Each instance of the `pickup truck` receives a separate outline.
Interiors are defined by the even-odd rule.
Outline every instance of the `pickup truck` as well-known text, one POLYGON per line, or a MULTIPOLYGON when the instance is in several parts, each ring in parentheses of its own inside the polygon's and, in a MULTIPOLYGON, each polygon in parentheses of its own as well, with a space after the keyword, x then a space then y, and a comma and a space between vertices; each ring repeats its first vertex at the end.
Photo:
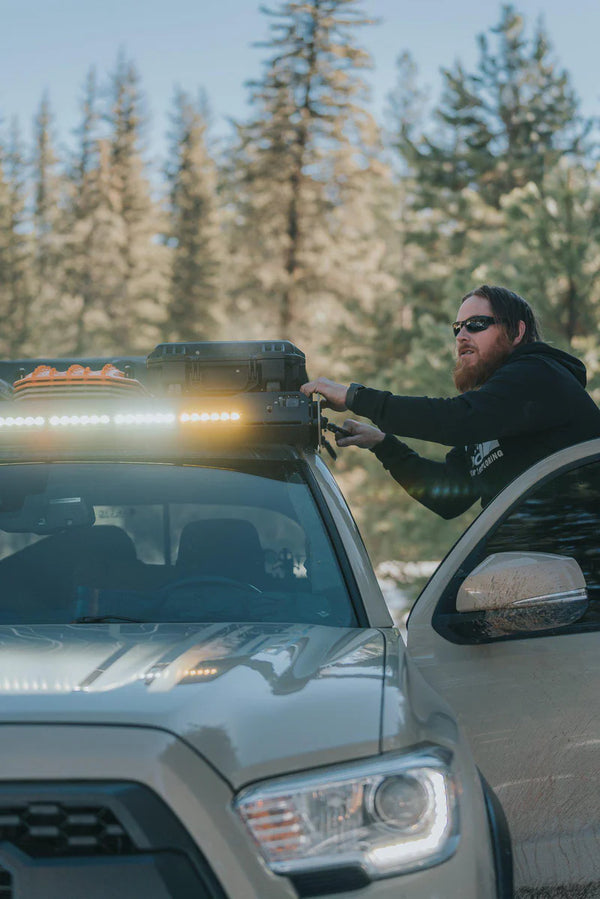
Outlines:
MULTIPOLYGON (((534 809, 523 813, 525 799, 544 805, 548 792, 577 821, 593 807, 592 782, 580 808, 568 799, 578 785, 561 779, 571 760, 596 757, 593 673, 599 667, 588 623, 571 625, 569 610, 587 608, 585 590, 570 587, 524 607, 517 583, 504 608, 492 583, 518 581, 510 562, 478 575, 481 556, 516 548, 546 553, 551 528, 519 525, 528 502, 513 488, 491 506, 446 560, 414 608, 407 648, 391 618, 351 514, 323 457, 326 433, 319 405, 298 391, 306 376, 303 353, 284 340, 241 343, 163 344, 145 358, 19 360, 0 363, 0 376, 8 384, 0 399, 0 892, 2 899, 290 899, 309 896, 378 899, 507 899, 513 895, 512 848, 503 803, 514 820, 519 871, 560 869, 543 854, 569 835, 541 832, 534 809), (560 653, 577 640, 578 654, 560 653), (545 710, 534 719, 535 702, 545 710)), ((598 515, 580 490, 582 475, 567 452, 557 478, 586 503, 586 516, 598 515)), ((547 514, 535 491, 553 474, 544 462, 535 481, 520 480, 534 498, 534 518, 547 514)), ((563 504, 564 524, 576 544, 575 526, 563 504)), ((526 583, 535 589, 544 575, 538 571, 526 583)), ((574 555, 570 544, 550 551, 574 555)), ((556 577, 569 567, 558 559, 556 577)))

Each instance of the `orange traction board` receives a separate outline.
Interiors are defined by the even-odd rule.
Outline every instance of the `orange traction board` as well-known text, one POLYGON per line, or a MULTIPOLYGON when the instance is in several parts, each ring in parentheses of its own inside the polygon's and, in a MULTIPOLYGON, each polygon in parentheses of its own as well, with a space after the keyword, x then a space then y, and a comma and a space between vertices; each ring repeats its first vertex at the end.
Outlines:
POLYGON ((39 365, 36 369, 14 383, 14 400, 72 396, 117 397, 133 393, 147 395, 146 390, 138 380, 128 377, 111 363, 107 363, 98 371, 79 364, 73 364, 64 372, 48 365, 39 365))

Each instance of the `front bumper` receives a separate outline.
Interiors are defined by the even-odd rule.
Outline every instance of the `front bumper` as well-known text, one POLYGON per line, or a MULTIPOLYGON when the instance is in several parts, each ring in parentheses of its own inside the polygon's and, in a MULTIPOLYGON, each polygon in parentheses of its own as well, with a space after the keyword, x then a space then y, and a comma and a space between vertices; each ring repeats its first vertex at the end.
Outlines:
MULTIPOLYGON (((299 894, 290 880, 273 874, 260 859, 247 832, 232 807, 233 791, 217 772, 187 744, 165 731, 141 727, 54 725, 2 725, 0 735, 0 897, 10 899, 106 899, 192 899, 295 899, 299 894), (35 845, 45 847, 41 852, 32 850, 31 834, 35 845)), ((336 899, 444 899, 455 896, 464 899, 494 899, 495 889, 487 833, 473 832, 468 821, 455 856, 437 867, 368 884, 358 890, 345 890, 339 882, 336 899)), ((312 895, 319 895, 319 879, 313 880, 312 895)))

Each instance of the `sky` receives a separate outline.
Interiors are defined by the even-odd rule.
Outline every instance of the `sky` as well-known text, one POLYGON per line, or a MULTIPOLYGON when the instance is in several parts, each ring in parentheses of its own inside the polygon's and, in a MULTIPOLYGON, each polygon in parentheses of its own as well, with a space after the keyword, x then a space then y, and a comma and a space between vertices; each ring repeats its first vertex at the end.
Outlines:
MULTIPOLYGON (((255 0, 35 0, 0 0, 0 134, 6 133, 9 120, 17 116, 25 141, 31 141, 32 121, 45 90, 48 94, 55 119, 55 132, 59 148, 72 145, 72 132, 79 122, 79 104, 87 71, 93 64, 102 82, 113 69, 120 48, 137 65, 150 114, 148 141, 150 156, 157 162, 165 155, 168 118, 176 85, 193 94, 204 88, 212 111, 213 133, 224 136, 229 132, 229 118, 242 119, 249 114, 247 80, 259 76, 266 50, 253 45, 268 36, 268 21, 255 0)), ((440 68, 450 67, 458 57, 470 71, 477 63, 476 35, 498 23, 501 4, 477 0, 363 0, 362 9, 378 23, 360 30, 360 43, 372 54, 373 68, 366 76, 372 91, 372 110, 381 120, 387 96, 396 81, 396 59, 407 48, 418 63, 421 84, 436 98, 441 87, 440 68)), ((559 61, 568 71, 587 115, 600 113, 600 81, 598 77, 597 42, 600 31, 600 3, 596 0, 521 0, 515 4, 531 27, 542 14, 559 61)), ((277 7, 280 0, 271 0, 267 5, 277 7)))

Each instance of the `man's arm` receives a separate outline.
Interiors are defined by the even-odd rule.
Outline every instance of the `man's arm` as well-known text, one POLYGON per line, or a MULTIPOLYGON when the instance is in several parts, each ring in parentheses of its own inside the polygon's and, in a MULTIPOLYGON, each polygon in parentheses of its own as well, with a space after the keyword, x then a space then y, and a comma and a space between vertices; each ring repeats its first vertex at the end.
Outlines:
POLYGON ((464 449, 456 447, 447 454, 445 462, 436 462, 422 457, 392 435, 387 435, 374 426, 348 418, 343 424, 344 436, 336 434, 336 442, 339 447, 354 446, 371 449, 395 479, 409 494, 423 505, 446 519, 455 517, 468 509, 479 496, 470 476, 467 458, 464 449))
POLYGON ((384 432, 405 437, 427 440, 449 446, 474 444, 507 436, 529 433, 564 424, 569 419, 571 404, 565 390, 565 380, 540 360, 530 356, 503 364, 482 387, 448 399, 397 395, 359 385, 346 386, 321 377, 302 386, 301 390, 308 395, 316 391, 324 397, 326 406, 338 411, 348 409, 370 419, 384 432))
POLYGON ((391 435, 386 435, 383 441, 373 447, 373 452, 396 481, 417 501, 445 519, 453 518, 463 513, 479 498, 479 494, 473 483, 469 473, 468 462, 464 449, 456 447, 448 453, 444 462, 436 462, 418 455, 415 451, 391 435))
POLYGON ((353 412, 369 418, 384 432, 431 441, 451 446, 472 444, 517 434, 541 430, 564 423, 570 412, 569 403, 563 401, 561 380, 541 362, 530 356, 504 365, 480 388, 449 399, 397 396, 387 392, 364 387, 355 392, 351 407, 353 412))

